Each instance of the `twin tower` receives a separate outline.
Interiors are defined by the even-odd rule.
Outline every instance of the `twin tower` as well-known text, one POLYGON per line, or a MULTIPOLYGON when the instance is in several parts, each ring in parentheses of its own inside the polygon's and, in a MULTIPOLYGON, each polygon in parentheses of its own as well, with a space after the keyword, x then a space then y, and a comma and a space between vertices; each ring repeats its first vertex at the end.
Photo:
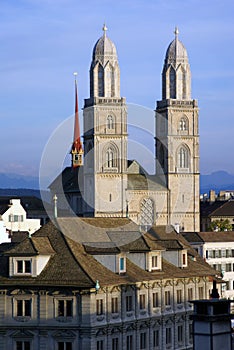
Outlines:
MULTIPOLYGON (((126 100, 120 94, 120 72, 116 48, 114 44, 107 35, 107 29, 104 25, 102 36, 94 46, 90 71, 90 98, 85 99, 83 114, 84 161, 79 170, 79 185, 73 195, 69 194, 69 200, 76 214, 81 216, 102 217, 127 217, 146 229, 153 224, 160 225, 173 225, 185 231, 199 231, 199 146, 198 123, 198 106, 196 100, 191 99, 191 75, 187 52, 184 46, 178 38, 178 29, 175 30, 175 38, 170 44, 167 50, 162 73, 162 100, 157 102, 155 121, 155 175, 149 175, 136 160, 127 160, 127 151, 128 136, 127 127, 127 111, 126 100)), ((76 166, 73 160, 72 167, 76 166)))

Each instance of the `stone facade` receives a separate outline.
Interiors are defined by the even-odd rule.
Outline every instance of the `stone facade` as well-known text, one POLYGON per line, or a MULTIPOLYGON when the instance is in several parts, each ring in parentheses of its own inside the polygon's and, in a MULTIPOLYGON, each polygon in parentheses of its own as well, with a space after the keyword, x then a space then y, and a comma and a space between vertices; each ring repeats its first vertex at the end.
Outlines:
POLYGON ((131 225, 120 229, 113 224, 113 219, 103 219, 97 218, 83 219, 73 218, 72 222, 68 219, 60 218, 57 223, 63 230, 64 234, 51 223, 44 226, 31 237, 17 244, 7 243, 0 245, 0 349, 29 350, 97 350, 188 349, 192 349, 192 323, 190 319, 193 309, 190 300, 209 298, 212 286, 212 279, 216 273, 186 242, 181 235, 165 227, 154 227, 153 231, 144 235, 136 230, 138 226, 126 219, 116 219, 115 223, 131 225), (94 225, 97 241, 87 243, 93 236, 89 225, 94 225), (123 238, 132 236, 136 237, 130 242, 123 245, 123 238), (122 261, 123 265, 113 264, 113 261, 122 261), (72 225, 65 229, 67 221, 72 225), (107 229, 99 227, 109 224, 107 229), (119 239, 122 244, 116 244, 119 239), (69 237, 76 237, 75 241, 69 237))
MULTIPOLYGON (((178 31, 175 32, 175 38, 168 47, 162 74, 162 100, 157 102, 156 117, 156 145, 155 149, 156 159, 156 175, 149 175, 140 165, 132 166, 138 162, 127 160, 127 109, 126 100, 120 94, 120 73, 116 48, 114 44, 108 37, 104 26, 104 33, 94 46, 90 71, 90 97, 85 100, 83 114, 84 124, 84 164, 80 173, 82 177, 76 189, 69 186, 69 180, 63 181, 65 194, 72 209, 78 216, 111 217, 129 217, 139 225, 149 226, 155 223, 162 225, 172 224, 185 231, 199 231, 199 147, 198 124, 198 106, 196 100, 191 99, 191 75, 187 52, 178 37, 178 31)), ((57 192, 60 203, 64 197, 54 181, 50 188, 53 195, 57 192)))

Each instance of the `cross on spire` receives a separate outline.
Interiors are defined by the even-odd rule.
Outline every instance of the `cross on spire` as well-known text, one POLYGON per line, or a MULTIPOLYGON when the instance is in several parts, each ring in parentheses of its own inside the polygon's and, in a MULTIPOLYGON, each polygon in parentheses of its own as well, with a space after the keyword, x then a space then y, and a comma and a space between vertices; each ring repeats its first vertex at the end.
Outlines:
POLYGON ((174 32, 176 39, 178 38, 179 31, 177 26, 176 25, 174 32))

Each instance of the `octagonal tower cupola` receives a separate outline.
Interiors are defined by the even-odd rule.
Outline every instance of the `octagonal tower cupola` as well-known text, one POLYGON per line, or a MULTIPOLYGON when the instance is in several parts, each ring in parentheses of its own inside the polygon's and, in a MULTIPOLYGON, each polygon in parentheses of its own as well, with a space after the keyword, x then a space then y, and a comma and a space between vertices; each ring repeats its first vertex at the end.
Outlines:
POLYGON ((187 51, 183 44, 178 38, 179 33, 178 28, 175 28, 175 38, 169 45, 166 54, 162 75, 162 99, 168 99, 191 100, 191 76, 190 67, 188 59, 187 51))
POLYGON ((93 52, 91 65, 90 70, 90 97, 120 97, 120 73, 119 68, 116 48, 113 42, 109 38, 106 33, 108 28, 104 24, 103 29, 103 34, 101 38, 99 38, 94 47, 93 52))

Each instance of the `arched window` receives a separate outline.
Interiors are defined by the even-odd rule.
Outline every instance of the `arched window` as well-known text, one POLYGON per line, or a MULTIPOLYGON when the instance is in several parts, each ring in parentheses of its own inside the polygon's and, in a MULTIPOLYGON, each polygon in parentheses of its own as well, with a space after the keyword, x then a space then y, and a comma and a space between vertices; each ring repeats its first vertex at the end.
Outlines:
POLYGON ((179 129, 180 131, 184 131, 188 130, 188 123, 186 119, 186 117, 185 119, 184 117, 180 119, 179 125, 179 129))
POLYGON ((104 97, 104 71, 103 67, 99 64, 98 69, 98 96, 103 97, 104 97))
POLYGON ((111 168, 114 167, 114 153, 112 149, 110 148, 108 148, 106 152, 106 166, 107 168, 111 168))
POLYGON ((185 146, 181 146, 178 151, 178 162, 177 166, 180 168, 189 168, 189 153, 188 149, 185 146))
POLYGON ((140 204, 140 225, 145 226, 152 226, 154 222, 154 203, 152 199, 150 198, 143 198, 143 199, 140 204))
POLYGON ((115 95, 115 70, 113 66, 111 69, 111 97, 114 97, 115 95))
POLYGON ((170 83, 170 98, 175 99, 176 97, 176 76, 175 71, 171 66, 170 73, 170 77, 169 75, 170 83))
POLYGON ((107 129, 113 129, 114 128, 114 124, 113 117, 110 115, 108 115, 107 120, 107 129))

